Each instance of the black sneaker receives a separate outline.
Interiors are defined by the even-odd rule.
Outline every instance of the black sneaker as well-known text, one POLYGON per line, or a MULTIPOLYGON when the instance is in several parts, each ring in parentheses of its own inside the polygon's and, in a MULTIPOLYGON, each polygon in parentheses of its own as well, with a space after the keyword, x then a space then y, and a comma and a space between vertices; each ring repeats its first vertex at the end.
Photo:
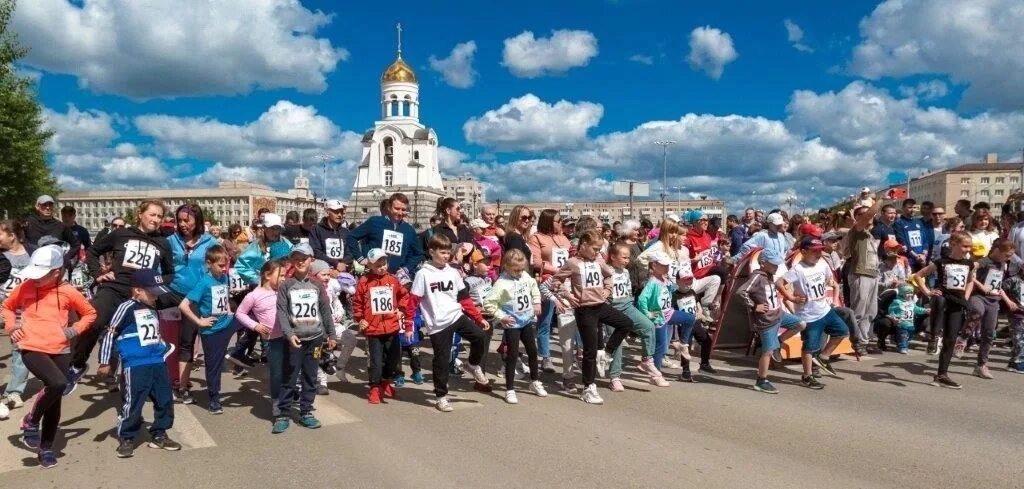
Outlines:
POLYGON ((815 390, 819 390, 823 389, 825 385, 817 380, 812 376, 803 376, 801 379, 801 384, 806 387, 815 390))
POLYGON ((958 383, 949 378, 948 375, 936 375, 933 379, 932 385, 954 389, 961 389, 962 386, 958 383))
POLYGON ((819 354, 815 354, 812 358, 813 363, 818 366, 823 370, 827 372, 831 375, 836 376, 837 374, 833 368, 829 359, 823 357, 819 354))
POLYGON ((175 401, 181 404, 185 404, 186 405, 190 404, 194 404, 195 402, 189 390, 182 390, 175 393, 175 401))
POLYGON ((127 439, 121 439, 116 450, 117 456, 119 458, 129 458, 133 456, 134 452, 134 441, 127 439))
POLYGON ((699 368, 699 371, 710 375, 715 375, 719 372, 715 369, 709 364, 701 364, 699 368))
POLYGON ((41 449, 38 453, 37 458, 40 464, 44 468, 50 468, 55 467, 58 463, 56 455, 54 451, 50 449, 41 449))
POLYGON ((330 393, 327 387, 323 385, 318 385, 316 389, 316 394, 322 396, 326 396, 330 393))
POLYGON ((683 370, 679 377, 679 382, 695 383, 695 381, 690 371, 688 370, 683 370))
POLYGON ((178 451, 182 449, 182 445, 179 443, 171 439, 166 434, 152 439, 148 444, 149 448, 161 449, 171 451, 178 451))

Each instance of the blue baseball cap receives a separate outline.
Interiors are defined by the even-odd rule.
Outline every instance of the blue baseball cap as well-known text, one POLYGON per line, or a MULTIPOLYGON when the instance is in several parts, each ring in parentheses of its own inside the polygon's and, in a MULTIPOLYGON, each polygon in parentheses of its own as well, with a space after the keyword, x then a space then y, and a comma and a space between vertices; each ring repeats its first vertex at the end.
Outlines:
POLYGON ((759 257, 759 261, 769 263, 774 265, 779 266, 784 264, 785 260, 781 253, 776 250, 772 249, 765 249, 761 251, 759 257))
POLYGON ((160 295, 170 292, 169 288, 165 286, 162 276, 153 269, 141 269, 132 273, 130 283, 132 287, 142 288, 153 294, 160 295))

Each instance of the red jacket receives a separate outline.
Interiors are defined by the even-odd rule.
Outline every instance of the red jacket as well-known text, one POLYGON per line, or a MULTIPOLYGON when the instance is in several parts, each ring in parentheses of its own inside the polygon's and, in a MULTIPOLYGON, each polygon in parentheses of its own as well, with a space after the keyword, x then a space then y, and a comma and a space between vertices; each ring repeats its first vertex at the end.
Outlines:
MULTIPOLYGON (((389 273, 382 275, 368 273, 359 279, 352 301, 353 317, 356 321, 366 320, 370 325, 363 333, 367 336, 376 336, 394 334, 400 329, 400 313, 406 309, 409 294, 396 277, 389 273)), ((411 318, 405 322, 412 323, 411 318)))
POLYGON ((713 248, 714 236, 708 232, 701 232, 698 228, 694 227, 689 229, 687 236, 687 248, 689 249, 693 272, 695 279, 701 279, 708 275, 715 266, 715 262, 713 258, 713 248))

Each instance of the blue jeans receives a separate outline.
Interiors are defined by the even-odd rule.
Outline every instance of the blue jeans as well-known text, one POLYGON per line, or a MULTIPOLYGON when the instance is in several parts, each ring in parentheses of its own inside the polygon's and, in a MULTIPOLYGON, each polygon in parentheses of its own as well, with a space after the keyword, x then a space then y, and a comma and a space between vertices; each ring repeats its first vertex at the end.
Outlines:
POLYGON ((542 300, 542 308, 540 317, 538 318, 537 327, 538 356, 543 359, 550 357, 550 346, 551 328, 555 315, 554 301, 542 300))
POLYGON ((24 392, 26 388, 29 374, 27 367, 23 363, 21 352, 17 348, 13 348, 11 358, 11 369, 7 384, 3 394, 5 396, 12 394, 17 394, 24 398, 24 392))
POLYGON ((677 331, 677 337, 679 341, 685 344, 690 344, 693 333, 696 320, 695 316, 685 311, 676 310, 668 320, 666 324, 673 326, 677 331))
POLYGON ((284 379, 284 365, 288 356, 290 346, 288 340, 282 336, 280 337, 268 340, 268 355, 269 391, 272 408, 272 415, 275 419, 279 414, 277 402, 284 379))
POLYGON ((833 338, 841 338, 849 335, 849 330, 846 324, 839 316, 833 307, 824 317, 807 324, 805 329, 801 332, 802 348, 802 353, 816 353, 820 351, 823 345, 824 336, 827 335, 833 338))
POLYGON ((915 331, 914 323, 910 322, 905 323, 901 323, 897 330, 897 342, 899 350, 908 349, 909 347, 909 340, 915 331))
POLYGON ((663 360, 668 350, 668 345, 672 329, 669 325, 662 325, 655 328, 655 344, 654 361, 656 368, 661 369, 663 364, 663 360))

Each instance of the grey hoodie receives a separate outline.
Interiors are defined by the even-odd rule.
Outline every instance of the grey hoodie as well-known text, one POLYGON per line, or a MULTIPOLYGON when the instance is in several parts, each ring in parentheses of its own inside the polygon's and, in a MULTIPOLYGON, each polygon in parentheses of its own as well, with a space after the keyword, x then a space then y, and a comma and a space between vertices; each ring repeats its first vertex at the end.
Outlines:
POLYGON ((277 321, 284 337, 297 336, 301 342, 320 338, 325 332, 330 339, 337 339, 332 318, 332 310, 324 289, 320 283, 311 281, 308 274, 303 279, 291 278, 286 279, 280 286, 278 290, 277 313, 277 321))

